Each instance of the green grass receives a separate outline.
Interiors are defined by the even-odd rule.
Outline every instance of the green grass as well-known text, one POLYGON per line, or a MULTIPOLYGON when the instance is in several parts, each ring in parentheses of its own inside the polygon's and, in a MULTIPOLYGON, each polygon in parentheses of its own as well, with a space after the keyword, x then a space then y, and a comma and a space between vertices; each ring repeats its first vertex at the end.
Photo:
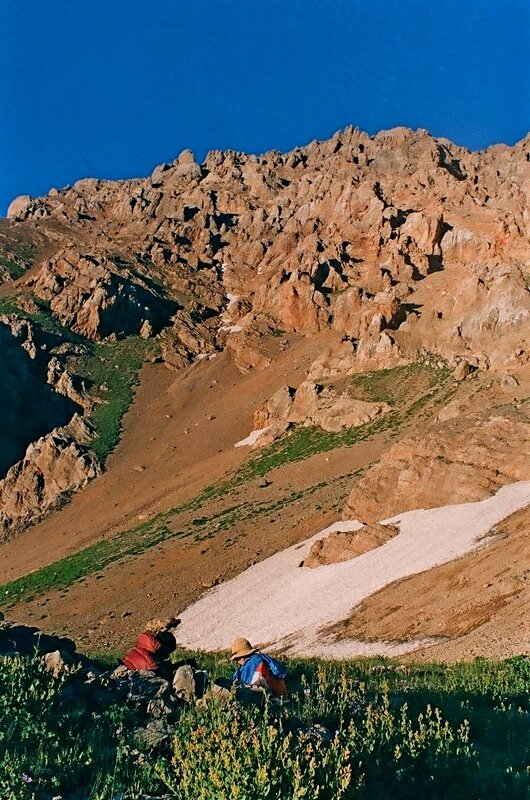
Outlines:
POLYGON ((65 589, 89 575, 100 572, 111 564, 129 557, 134 557, 170 539, 185 537, 192 537, 197 541, 209 539, 221 531, 251 519, 255 520, 281 510, 291 504, 311 496, 332 483, 354 479, 362 473, 358 471, 336 479, 327 484, 322 482, 301 490, 292 492, 280 499, 258 503, 245 502, 211 514, 196 518, 185 524, 180 522, 179 515, 193 509, 192 503, 185 503, 110 538, 95 543, 40 569, 0 586, 0 607, 8 608, 19 602, 28 601, 47 594, 52 591, 65 589))
POLYGON ((57 338, 57 344, 64 342, 81 345, 86 355, 70 359, 69 370, 83 377, 93 388, 91 394, 94 401, 94 409, 89 418, 96 430, 96 435, 90 446, 103 464, 119 440, 122 417, 132 401, 140 367, 147 357, 154 355, 158 346, 155 341, 132 336, 113 343, 101 343, 93 342, 75 333, 59 323, 50 310, 49 303, 33 296, 29 295, 38 307, 38 312, 28 312, 18 307, 16 294, 0 299, 0 313, 17 314, 31 321, 44 332, 57 338))
POLYGON ((351 387, 355 396, 374 402, 383 402, 393 406, 399 403, 406 403, 407 397, 418 393, 417 383, 422 380, 428 389, 435 389, 445 382, 451 373, 447 367, 434 367, 424 362, 415 362, 410 364, 398 367, 380 370, 354 375, 351 379, 351 387))
POLYGON ((14 280, 22 276, 26 271, 28 267, 4 256, 0 256, 0 276, 4 276, 4 280, 14 280))
POLYGON ((15 280, 21 277, 33 265, 34 250, 31 245, 23 243, 12 243, 9 245, 3 245, 0 257, 0 280, 15 280))
POLYGON ((121 422, 123 415, 132 401, 140 368, 147 356, 155 353, 156 343, 151 340, 144 340, 138 337, 130 337, 111 344, 89 344, 89 354, 78 366, 79 372, 95 386, 95 395, 98 402, 89 418, 96 428, 96 437, 89 445, 103 463, 118 442, 121 430, 121 422))
POLYGON ((288 464, 304 460, 314 455, 343 447, 350 447, 383 432, 399 426, 401 420, 399 415, 393 411, 371 422, 360 426, 344 429, 338 433, 327 432, 320 428, 312 426, 308 427, 297 426, 280 439, 274 442, 237 471, 234 481, 241 483, 263 476, 273 469, 288 464))
MULTIPOLYGON (((255 503, 243 502, 223 510, 210 516, 203 516, 192 520, 191 524, 195 530, 194 539, 198 541, 211 538, 216 535, 219 531, 227 529, 235 529, 238 524, 282 511, 291 504, 307 499, 322 490, 336 483, 353 480, 360 477, 363 471, 359 470, 348 474, 326 482, 321 482, 302 490, 292 491, 285 496, 276 500, 255 503), (206 534, 199 533, 203 528, 207 528, 206 534)), ((351 490, 351 484, 348 484, 348 491, 351 490)))
POLYGON ((385 432, 396 433, 406 421, 411 419, 431 403, 436 403, 438 392, 443 391, 450 372, 445 368, 435 368, 422 364, 411 364, 406 366, 369 373, 353 377, 352 384, 365 398, 375 402, 387 402, 391 405, 399 403, 399 407, 363 425, 344 429, 338 432, 327 432, 317 427, 295 427, 284 436, 259 453, 239 469, 234 478, 234 484, 241 483, 266 474, 277 467, 303 460, 317 454, 343 447, 349 447, 385 432), (412 386, 420 378, 426 386, 420 390, 412 386), (409 396, 416 398, 410 403, 409 396))
MULTIPOLYGON (((198 541, 211 538, 221 531, 251 519, 277 512, 306 495, 317 491, 325 485, 318 484, 301 492, 295 492, 272 503, 241 503, 210 514, 202 514, 185 524, 179 518, 185 513, 203 510, 209 502, 229 496, 231 491, 284 465, 300 461, 317 454, 341 447, 348 447, 381 433, 398 431, 404 422, 420 412, 435 399, 437 390, 445 385, 446 373, 442 370, 428 370, 427 390, 407 407, 391 412, 367 424, 333 433, 314 427, 298 427, 260 452, 219 483, 208 486, 195 497, 133 528, 87 547, 74 554, 0 587, 0 606, 11 606, 20 601, 33 599, 54 590, 67 588, 80 579, 101 570, 117 561, 138 555, 168 539, 192 536, 198 541)), ((119 437, 121 415, 130 403, 139 366, 145 354, 145 341, 134 338, 109 345, 97 345, 83 367, 97 385, 106 384, 108 402, 96 407, 93 417, 98 433, 93 448, 103 461, 119 437)), ((403 380, 403 370, 386 370, 385 380, 403 380)), ((408 376, 418 373, 416 368, 406 368, 408 376)))
POLYGON ((11 314, 15 313, 22 314, 16 303, 16 299, 13 295, 8 297, 0 297, 0 314, 11 314))
POLYGON ((68 328, 59 323, 50 311, 49 302, 37 297, 31 293, 24 294, 35 303, 38 308, 37 312, 30 312, 25 310, 20 307, 17 301, 19 295, 15 294, 0 298, 0 314, 16 314, 30 321, 45 332, 57 337, 62 342, 78 343, 79 344, 88 342, 87 340, 73 332, 68 328))
MULTIPOLYGON (((0 663, 0 796, 5 800, 50 800, 51 796, 84 800, 136 800, 149 796, 188 800, 407 800, 445 800, 462 797, 468 800, 522 800, 530 795, 528 685, 530 677, 529 659, 515 658, 500 662, 477 660, 469 663, 412 665, 380 659, 358 659, 347 662, 321 662, 313 660, 287 660, 290 701, 279 713, 239 708, 230 703, 209 702, 206 706, 183 706, 173 720, 174 734, 158 751, 143 752, 132 731, 145 720, 142 709, 114 698, 108 707, 99 708, 76 687, 76 673, 56 679, 46 673, 40 660, 10 656, 0 663), (64 700, 72 689, 75 702, 64 700)), ((231 674, 232 666, 225 655, 197 653, 198 663, 214 676, 231 674)))

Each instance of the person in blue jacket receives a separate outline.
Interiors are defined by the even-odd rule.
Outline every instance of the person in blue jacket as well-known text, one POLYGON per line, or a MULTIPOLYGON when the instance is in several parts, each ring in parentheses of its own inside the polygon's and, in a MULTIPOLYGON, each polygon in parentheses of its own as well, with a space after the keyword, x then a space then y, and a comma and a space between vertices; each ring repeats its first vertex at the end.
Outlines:
POLYGON ((233 681, 235 685, 261 690, 275 698, 286 698, 287 690, 285 680, 286 672, 282 665, 274 658, 261 652, 257 648, 252 646, 246 638, 238 637, 233 642, 231 648, 231 660, 237 663, 238 667, 233 676, 233 681))

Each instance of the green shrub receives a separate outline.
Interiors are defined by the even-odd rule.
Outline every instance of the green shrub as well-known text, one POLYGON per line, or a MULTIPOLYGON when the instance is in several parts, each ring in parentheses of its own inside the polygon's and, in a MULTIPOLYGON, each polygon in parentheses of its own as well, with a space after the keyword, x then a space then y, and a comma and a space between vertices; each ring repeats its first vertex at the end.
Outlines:
MULTIPOLYGON (((524 708, 514 704, 530 673, 526 658, 497 662, 481 660, 453 665, 402 665, 380 659, 363 659, 340 663, 299 660, 289 662, 290 703, 279 710, 240 709, 231 701, 184 708, 176 724, 171 750, 161 754, 139 753, 132 743, 132 731, 140 720, 137 710, 116 703, 107 710, 94 712, 84 693, 75 694, 75 675, 57 680, 45 671, 39 659, 10 657, 0 662, 0 797, 4 800, 48 800, 55 795, 70 800, 137 800, 144 796, 167 796, 180 800, 376 800, 445 800, 451 796, 475 800, 524 800, 530 792, 527 700, 524 708)), ((199 661, 216 673, 232 670, 226 656, 197 654, 199 661)))

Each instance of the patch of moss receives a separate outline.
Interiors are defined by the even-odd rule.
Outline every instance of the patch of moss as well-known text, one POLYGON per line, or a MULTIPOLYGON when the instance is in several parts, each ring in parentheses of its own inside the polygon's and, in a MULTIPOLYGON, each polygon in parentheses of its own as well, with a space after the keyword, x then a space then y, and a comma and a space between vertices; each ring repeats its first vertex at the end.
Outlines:
POLYGON ((430 388, 436 386, 445 381, 450 372, 447 368, 434 367, 422 362, 415 362, 407 365, 364 373, 353 376, 351 380, 351 385, 354 395, 359 395, 361 399, 373 402, 384 402, 392 406, 406 402, 408 397, 418 393, 421 384, 430 388))
POLYGON ((141 365, 148 356, 154 354, 157 344, 151 340, 145 340, 139 337, 129 337, 114 343, 90 343, 88 356, 82 359, 78 368, 81 375, 89 380, 95 388, 95 396, 96 404, 90 418, 97 431, 96 437, 91 444, 91 448, 103 463, 119 440, 122 419, 132 400, 141 365))
POLYGON ((34 257, 34 248, 29 244, 22 242, 12 242, 1 245, 0 262, 0 280, 15 280, 21 277, 32 266, 34 257))
POLYGON ((4 280, 14 280, 22 276, 26 271, 28 267, 22 264, 16 262, 4 256, 0 256, 0 276, 3 276, 4 280))

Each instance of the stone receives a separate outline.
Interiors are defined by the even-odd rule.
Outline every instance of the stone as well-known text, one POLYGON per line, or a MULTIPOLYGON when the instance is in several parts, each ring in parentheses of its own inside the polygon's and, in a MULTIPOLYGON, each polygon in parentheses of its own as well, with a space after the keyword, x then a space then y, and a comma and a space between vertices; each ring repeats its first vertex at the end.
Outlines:
POLYGON ((257 441, 256 446, 264 446, 282 434, 290 424, 314 425, 330 432, 337 432, 345 428, 362 425, 389 411, 391 407, 385 403, 374 403, 353 398, 346 392, 339 395, 331 386, 326 386, 305 380, 301 383, 297 390, 287 386, 281 387, 266 404, 255 411, 253 420, 254 430, 267 429, 257 441))
POLYGON ((452 376, 454 380, 459 382, 463 380, 470 374, 472 370, 471 366, 468 361, 464 360, 458 365, 454 371, 452 376))
POLYGON ((312 545, 308 555, 301 564, 302 567, 314 568, 324 565, 338 563, 355 558, 360 555, 382 545, 398 533, 398 529, 395 525, 375 524, 364 525, 356 531, 336 532, 329 534, 326 538, 318 540, 312 545))
POLYGON ((187 703, 191 703, 195 698, 196 692, 196 688, 194 676, 194 672, 191 666, 187 665, 181 665, 175 672, 172 683, 173 692, 175 693, 176 697, 187 703))
POLYGON ((118 337, 134 334, 139 334, 146 338, 162 327, 163 322, 169 318, 176 305, 162 296, 135 273, 118 269, 106 255, 94 254, 86 255, 74 248, 62 251, 43 263, 38 273, 27 280, 26 284, 36 295, 50 304, 50 309, 62 324, 92 340, 116 341, 118 337))
POLYGON ((95 455, 83 449, 65 429, 57 428, 50 433, 29 446, 23 459, 9 469, 4 479, 0 481, 0 536, 10 535, 37 521, 59 505, 73 492, 82 488, 101 473, 101 468, 95 455))
POLYGON ((46 669, 53 674, 54 678, 57 678, 61 675, 70 671, 75 662, 73 658, 69 653, 56 650, 55 651, 45 654, 43 659, 46 669))
POLYGON ((140 338, 147 339, 153 336, 153 327, 150 321, 146 319, 142 323, 139 332, 140 338))
POLYGON ((30 212, 32 204, 32 198, 28 195, 22 195, 15 198, 10 204, 7 210, 7 219, 18 220, 25 220, 30 212))
POLYGON ((506 374, 501 377, 500 385, 502 390, 508 393, 515 391, 519 386, 519 382, 515 376, 510 374, 506 374))

